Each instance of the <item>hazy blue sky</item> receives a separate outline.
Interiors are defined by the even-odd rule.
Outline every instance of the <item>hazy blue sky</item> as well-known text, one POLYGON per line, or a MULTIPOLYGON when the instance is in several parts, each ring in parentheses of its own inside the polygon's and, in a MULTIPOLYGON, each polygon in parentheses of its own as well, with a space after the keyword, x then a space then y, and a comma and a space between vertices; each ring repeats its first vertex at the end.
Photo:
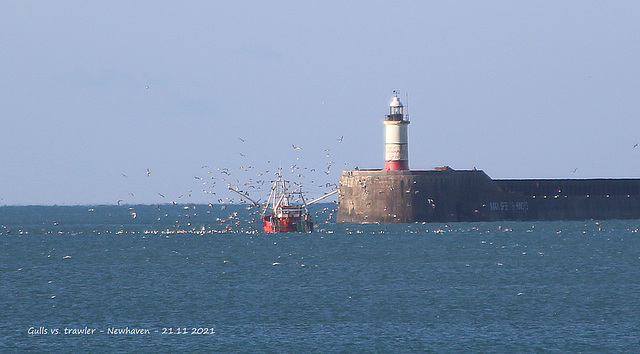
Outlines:
POLYGON ((0 6, 0 205, 125 203, 210 202, 232 197, 225 185, 272 178, 279 164, 287 176, 303 183, 312 196, 331 189, 325 183, 337 183, 342 169, 383 167, 383 119, 394 89, 409 94, 409 158, 413 170, 448 165, 456 169, 482 169, 494 178, 548 177, 553 178, 640 177, 640 126, 640 1, 361 1, 1 1, 0 6), (217 169, 228 168, 229 176, 217 169))

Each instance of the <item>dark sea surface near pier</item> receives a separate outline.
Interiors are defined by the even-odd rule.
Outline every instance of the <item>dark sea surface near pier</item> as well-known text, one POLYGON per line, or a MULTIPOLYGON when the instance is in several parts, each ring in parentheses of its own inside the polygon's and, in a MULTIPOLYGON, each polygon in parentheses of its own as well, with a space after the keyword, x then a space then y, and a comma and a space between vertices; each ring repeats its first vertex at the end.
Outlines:
POLYGON ((0 207, 0 346, 3 352, 70 352, 157 351, 204 352, 416 352, 640 352, 640 221, 503 222, 481 223, 356 225, 333 223, 332 204, 315 206, 316 231, 311 234, 267 234, 260 232, 254 211, 244 206, 199 205, 125 206, 98 206, 0 207), (64 334, 65 329, 95 329, 94 334, 64 334), (147 329, 149 334, 133 334, 126 331, 147 329), (125 334, 112 334, 113 329, 124 330, 125 334))

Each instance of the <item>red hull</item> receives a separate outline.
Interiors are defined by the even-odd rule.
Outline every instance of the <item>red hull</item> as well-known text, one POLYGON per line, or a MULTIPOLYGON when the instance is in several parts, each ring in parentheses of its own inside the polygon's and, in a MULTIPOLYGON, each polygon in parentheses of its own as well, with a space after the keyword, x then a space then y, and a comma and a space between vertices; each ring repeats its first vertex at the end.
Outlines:
POLYGON ((264 217, 262 221, 263 222, 263 226, 264 232, 271 233, 275 232, 273 228, 274 225, 273 224, 270 217, 264 217))
POLYGON ((275 218, 271 216, 265 216, 262 220, 264 232, 270 233, 285 232, 313 232, 313 224, 311 220, 303 220, 299 217, 295 217, 275 218))

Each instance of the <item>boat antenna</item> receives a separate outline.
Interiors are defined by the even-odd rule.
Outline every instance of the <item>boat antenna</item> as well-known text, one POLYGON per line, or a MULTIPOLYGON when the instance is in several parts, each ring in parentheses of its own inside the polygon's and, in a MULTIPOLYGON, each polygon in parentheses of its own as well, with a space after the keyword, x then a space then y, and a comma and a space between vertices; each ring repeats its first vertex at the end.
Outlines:
POLYGON ((404 110, 405 116, 407 121, 410 121, 409 114, 409 105, 408 92, 406 92, 405 95, 406 97, 405 102, 405 106, 404 110))

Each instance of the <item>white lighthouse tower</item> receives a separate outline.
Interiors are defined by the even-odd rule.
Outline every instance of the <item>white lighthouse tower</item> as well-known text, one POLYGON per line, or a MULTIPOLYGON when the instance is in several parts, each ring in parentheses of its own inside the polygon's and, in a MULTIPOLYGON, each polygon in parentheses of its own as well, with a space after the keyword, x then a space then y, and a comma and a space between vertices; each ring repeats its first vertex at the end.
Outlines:
POLYGON ((390 114, 386 116, 384 121, 385 127, 385 161, 384 170, 409 170, 408 159, 408 138, 407 129, 409 122, 408 116, 404 115, 404 107, 402 103, 399 99, 395 90, 394 95, 389 105, 390 109, 390 114))

